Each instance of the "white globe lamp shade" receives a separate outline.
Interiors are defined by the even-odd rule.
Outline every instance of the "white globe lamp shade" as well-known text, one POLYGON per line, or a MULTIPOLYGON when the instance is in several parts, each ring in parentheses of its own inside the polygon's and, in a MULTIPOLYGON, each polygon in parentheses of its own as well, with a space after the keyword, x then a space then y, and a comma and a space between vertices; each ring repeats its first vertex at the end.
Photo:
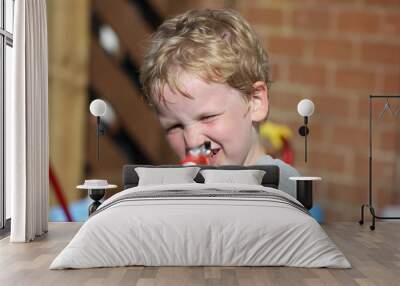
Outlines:
POLYGON ((311 100, 307 99, 302 99, 298 104, 297 109, 299 114, 304 117, 309 117, 313 114, 314 110, 314 104, 311 100))
POLYGON ((99 116, 103 116, 106 112, 106 104, 103 100, 99 99, 95 99, 97 100, 93 100, 90 105, 90 110, 91 114, 97 117, 99 116))

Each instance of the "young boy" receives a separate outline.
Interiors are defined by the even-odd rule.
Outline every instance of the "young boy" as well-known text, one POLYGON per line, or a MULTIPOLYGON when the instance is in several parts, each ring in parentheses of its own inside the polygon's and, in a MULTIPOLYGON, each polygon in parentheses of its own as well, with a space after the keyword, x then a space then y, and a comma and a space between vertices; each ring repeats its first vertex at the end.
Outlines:
POLYGON ((146 99, 154 106, 161 124, 165 128, 167 139, 173 149, 182 160, 190 149, 200 146, 206 141, 210 141, 212 151, 210 161, 212 165, 252 165, 257 164, 280 166, 280 189, 296 197, 295 192, 295 183, 289 180, 289 176, 298 176, 298 172, 280 160, 273 159, 264 153, 264 149, 259 139, 258 124, 268 116, 268 91, 270 76, 268 58, 252 28, 238 13, 231 10, 192 10, 168 20, 161 25, 153 36, 141 70, 141 81, 146 99))

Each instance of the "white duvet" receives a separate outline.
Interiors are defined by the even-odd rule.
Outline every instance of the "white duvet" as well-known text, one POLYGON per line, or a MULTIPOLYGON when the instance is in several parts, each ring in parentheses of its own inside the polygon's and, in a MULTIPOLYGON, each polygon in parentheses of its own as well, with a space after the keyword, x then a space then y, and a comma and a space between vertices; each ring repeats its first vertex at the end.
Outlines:
POLYGON ((50 269, 106 267, 135 265, 156 266, 211 266, 280 266, 350 268, 350 264, 316 221, 301 209, 285 202, 299 203, 290 196, 276 189, 252 185, 212 184, 194 184, 187 184, 137 187, 128 189, 115 195, 104 202, 99 209, 80 229, 72 240, 50 265, 50 269), (192 197, 188 196, 165 198, 143 198, 128 200, 120 200, 138 192, 155 191, 165 192, 170 190, 195 191, 206 193, 210 191, 250 191, 262 191, 273 197, 270 199, 247 197, 192 197))

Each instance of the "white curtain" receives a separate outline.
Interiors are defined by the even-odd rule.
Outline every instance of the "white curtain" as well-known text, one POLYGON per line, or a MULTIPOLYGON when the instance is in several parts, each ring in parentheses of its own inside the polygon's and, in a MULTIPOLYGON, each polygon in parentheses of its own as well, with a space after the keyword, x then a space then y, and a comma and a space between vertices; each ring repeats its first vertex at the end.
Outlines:
POLYGON ((6 152, 5 162, 6 166, 6 187, 11 189, 11 242, 28 242, 48 231, 48 192, 49 188, 48 171, 49 154, 48 149, 48 66, 46 0, 19 0, 15 2, 14 35, 14 53, 13 92, 6 97, 6 144, 5 148, 6 152))

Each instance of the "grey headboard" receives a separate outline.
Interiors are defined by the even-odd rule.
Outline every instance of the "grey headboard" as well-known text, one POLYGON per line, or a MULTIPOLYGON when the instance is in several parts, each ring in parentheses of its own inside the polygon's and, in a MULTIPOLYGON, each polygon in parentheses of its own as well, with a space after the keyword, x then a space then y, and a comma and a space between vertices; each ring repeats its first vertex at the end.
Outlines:
MULTIPOLYGON (((227 165, 215 167, 216 166, 197 166, 203 169, 222 169, 227 170, 254 169, 267 171, 263 178, 262 183, 263 186, 275 188, 277 189, 279 185, 279 167, 275 165, 257 165, 249 166, 227 165)), ((185 166, 169 165, 154 166, 152 165, 124 165, 123 170, 123 183, 124 189, 130 188, 138 185, 139 177, 134 169, 137 167, 163 167, 167 168, 176 167, 180 167, 185 168, 185 166)), ((200 173, 195 177, 195 181, 199 183, 203 183, 204 179, 200 173)))

